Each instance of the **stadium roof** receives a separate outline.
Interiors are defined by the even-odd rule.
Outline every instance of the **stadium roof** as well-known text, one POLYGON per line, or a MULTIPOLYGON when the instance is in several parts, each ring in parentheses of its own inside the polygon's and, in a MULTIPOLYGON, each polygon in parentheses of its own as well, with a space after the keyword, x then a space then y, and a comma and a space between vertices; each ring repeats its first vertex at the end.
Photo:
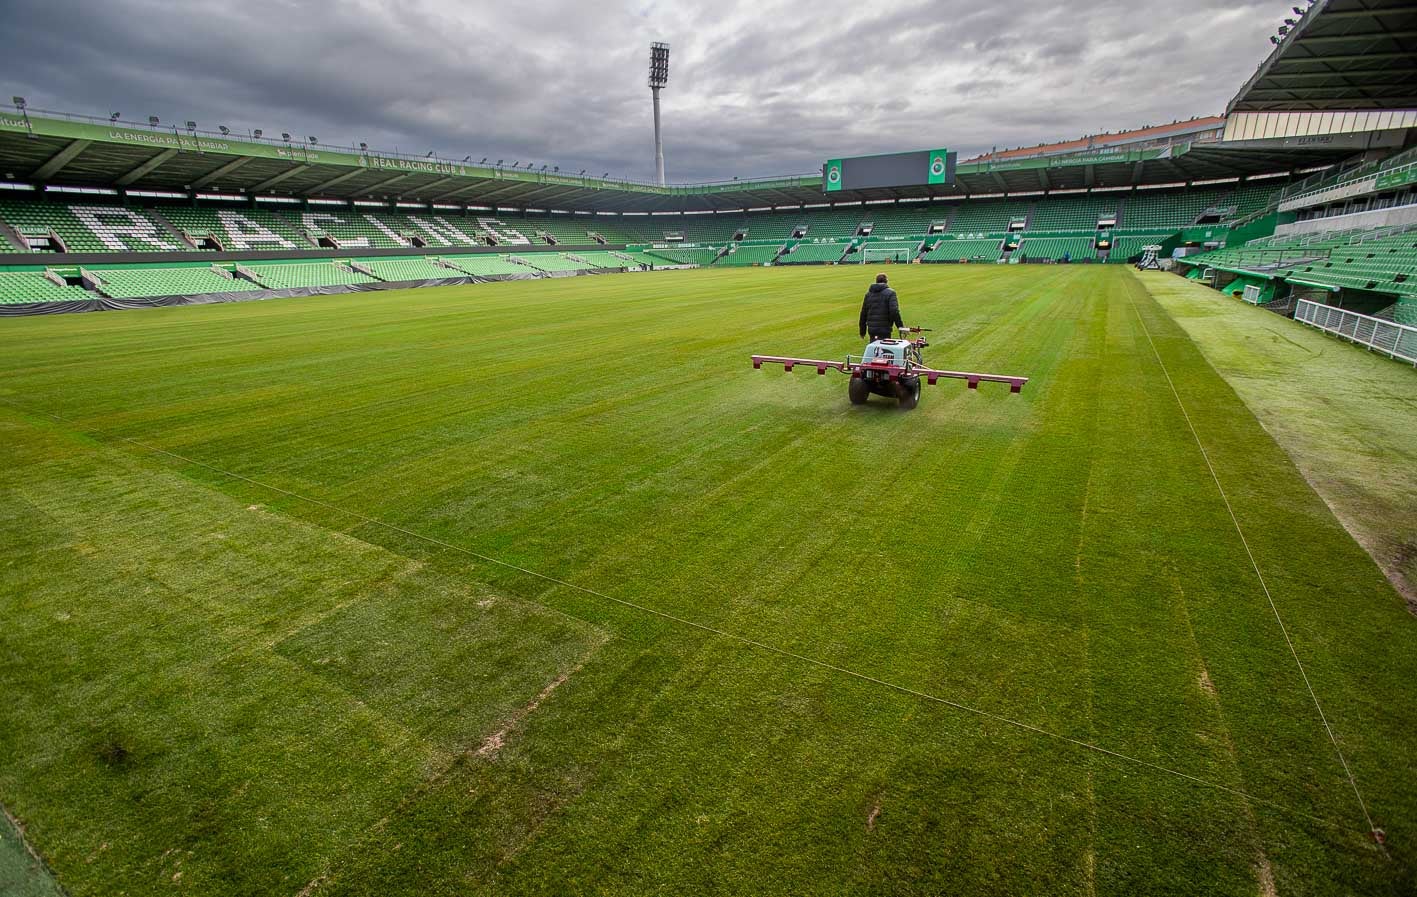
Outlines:
MULTIPOLYGON (((544 170, 514 170, 488 164, 404 155, 263 138, 24 111, 0 114, 0 175, 9 180, 87 187, 319 198, 397 200, 497 207, 599 211, 710 211, 828 202, 820 174, 750 180, 667 186, 544 170)), ((958 164, 956 184, 833 192, 829 201, 843 203, 885 199, 1010 194, 1167 184, 1288 172, 1337 162, 1353 151, 1329 146, 1237 147, 1211 141, 1152 147, 1100 147, 1060 156, 988 160, 958 164)))
POLYGON ((1417 3, 1412 0, 1318 0, 1304 12, 1230 103, 1226 113, 1244 111, 1374 110, 1417 107, 1417 3))

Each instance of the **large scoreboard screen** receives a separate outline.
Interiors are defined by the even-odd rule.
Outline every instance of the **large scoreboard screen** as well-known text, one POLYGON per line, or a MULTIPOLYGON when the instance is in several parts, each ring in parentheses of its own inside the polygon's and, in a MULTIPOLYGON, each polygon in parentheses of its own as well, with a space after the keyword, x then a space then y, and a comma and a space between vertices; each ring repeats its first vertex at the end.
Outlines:
POLYGON ((933 185, 952 185, 955 180, 957 153, 943 149, 846 158, 828 160, 823 167, 824 192, 889 187, 933 185))

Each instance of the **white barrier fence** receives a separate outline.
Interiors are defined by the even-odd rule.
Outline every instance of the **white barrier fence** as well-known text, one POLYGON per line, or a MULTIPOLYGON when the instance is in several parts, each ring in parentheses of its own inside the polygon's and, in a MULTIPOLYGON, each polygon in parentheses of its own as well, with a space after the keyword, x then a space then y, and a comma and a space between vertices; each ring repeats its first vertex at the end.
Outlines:
POLYGON ((1297 301, 1294 319, 1388 355, 1417 365, 1417 328, 1337 308, 1306 299, 1297 301))

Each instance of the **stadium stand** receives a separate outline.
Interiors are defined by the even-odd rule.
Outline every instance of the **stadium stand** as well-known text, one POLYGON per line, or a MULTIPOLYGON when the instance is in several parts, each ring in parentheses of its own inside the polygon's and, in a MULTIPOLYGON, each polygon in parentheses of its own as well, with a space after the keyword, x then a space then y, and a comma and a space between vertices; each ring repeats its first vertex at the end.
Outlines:
POLYGON ((1169 192, 1139 191, 1127 198, 1118 224, 1129 230, 1160 230, 1168 228, 1175 229, 1192 224, 1206 209, 1216 204, 1222 196, 1218 191, 1201 190, 1181 192, 1169 192))
POLYGON ((705 266, 713 264, 721 248, 711 247, 683 249, 652 249, 646 250, 647 254, 658 257, 671 264, 682 265, 696 265, 705 266))
POLYGON ((317 263, 253 264, 245 267, 263 287, 275 289, 361 284, 377 282, 375 278, 355 271, 338 263, 329 262, 317 263))
POLYGON ((260 285, 248 281, 218 274, 211 267, 184 265, 157 267, 129 267, 109 269, 86 269, 100 279, 100 293, 113 298, 143 298, 163 296, 197 295, 224 292, 242 292, 261 289, 260 285))
POLYGON ((868 263, 887 260, 901 262, 911 262, 917 255, 921 245, 921 239, 911 239, 909 240, 871 240, 860 244, 855 252, 848 255, 844 261, 868 263))
POLYGON ((953 233, 1000 232, 1006 231, 1012 219, 1027 217, 1033 202, 1017 200, 982 200, 963 203, 958 206, 949 229, 953 233))
POLYGON ((921 258, 928 262, 958 262, 963 261, 982 262, 997 262, 1002 255, 1003 234, 996 234, 983 238, 945 239, 921 258))
POLYGON ((440 279, 459 276, 459 272, 441 266, 425 258, 400 258, 396 259, 379 259, 361 260, 357 263, 360 267, 365 268, 381 281, 390 282, 416 281, 440 279))
POLYGON ((1057 234, 1053 233, 1036 235, 1030 231, 1025 236, 1016 252, 1030 260, 1044 259, 1057 260, 1062 259, 1066 254, 1072 262, 1094 258, 1094 233, 1057 234))
POLYGON ((162 210, 163 217, 200 247, 208 237, 224 250, 231 251, 262 250, 294 250, 314 248, 315 244, 300 235, 288 221, 267 210, 246 208, 193 208, 171 207, 162 210))
POLYGON ((523 261, 526 266, 538 270, 550 272, 578 271, 591 270, 594 266, 586 262, 573 259, 562 253, 539 252, 512 256, 523 261))
POLYGON ((187 248, 139 209, 114 205, 80 204, 0 200, 0 217, 20 235, 31 240, 32 249, 43 251, 93 252, 176 251, 187 248), (51 237, 57 237, 59 245, 50 245, 51 237))
POLYGON ((1066 231, 1087 229, 1095 230, 1102 215, 1115 216, 1118 208, 1117 194, 1105 194, 1098 196, 1076 195, 1059 197, 1036 203, 1029 221, 1028 231, 1066 231))
POLYGON ((1392 305, 1393 317, 1405 323, 1417 314, 1417 225, 1404 227, 1355 229, 1317 234, 1275 236, 1184 258, 1185 266, 1198 271, 1208 267, 1280 281, 1291 287, 1315 287, 1358 292, 1373 296, 1375 306, 1392 305))
POLYGON ((523 275, 531 273, 533 269, 509 261, 506 256, 489 254, 465 256, 445 256, 441 259, 470 275, 478 276, 523 275))
POLYGON ((636 263, 624 258, 623 255, 608 251, 596 250, 570 250, 566 254, 582 261, 591 269, 595 270, 616 269, 634 267, 636 263))
POLYGON ((0 272, 0 304, 14 304, 79 301, 90 299, 93 295, 82 286, 59 285, 48 279, 42 271, 14 271, 12 272, 0 272))
POLYGON ((746 267, 771 263, 776 257, 781 249, 781 244, 769 245, 740 245, 733 248, 717 264, 722 267, 746 267))
POLYGON ((1133 233, 1114 235, 1112 245, 1108 255, 1108 262, 1125 262, 1141 254, 1145 246, 1152 245, 1160 245, 1164 240, 1173 235, 1174 231, 1165 233, 1137 234, 1133 233))
POLYGON ((341 209, 337 211, 321 211, 311 210, 291 213, 290 218, 316 244, 321 236, 330 237, 335 248, 343 249, 356 248, 406 248, 412 245, 411 241, 400 234, 380 217, 360 209, 349 211, 341 209))
POLYGON ((652 267, 662 266, 666 263, 664 259, 654 256, 646 252, 635 250, 624 250, 613 253, 635 264, 652 267))
POLYGON ((871 236, 880 237, 926 235, 932 224, 946 225, 951 207, 926 204, 910 204, 896 206, 880 205, 866 207, 861 223, 870 222, 872 226, 871 236))
POLYGON ((848 244, 844 242, 816 243, 808 243, 804 242, 796 245, 791 252, 780 257, 776 263, 785 265, 804 264, 817 264, 834 263, 841 260, 848 244))

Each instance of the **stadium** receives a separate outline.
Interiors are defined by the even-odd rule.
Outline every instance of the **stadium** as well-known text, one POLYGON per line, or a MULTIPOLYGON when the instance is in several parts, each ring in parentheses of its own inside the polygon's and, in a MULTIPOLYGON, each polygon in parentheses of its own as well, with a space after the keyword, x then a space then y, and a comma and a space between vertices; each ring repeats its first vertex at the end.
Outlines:
POLYGON ((1414 894, 1417 882, 1417 2, 1317 0, 1294 7, 1218 114, 984 152, 903 141, 892 153, 832 156, 801 175, 672 182, 658 134, 671 47, 649 47, 657 165, 652 179, 325 143, 310 135, 38 108, 18 94, 0 114, 0 546, 0 895, 691 894, 1414 894), (859 297, 880 274, 899 297, 898 326, 877 334, 859 297))

